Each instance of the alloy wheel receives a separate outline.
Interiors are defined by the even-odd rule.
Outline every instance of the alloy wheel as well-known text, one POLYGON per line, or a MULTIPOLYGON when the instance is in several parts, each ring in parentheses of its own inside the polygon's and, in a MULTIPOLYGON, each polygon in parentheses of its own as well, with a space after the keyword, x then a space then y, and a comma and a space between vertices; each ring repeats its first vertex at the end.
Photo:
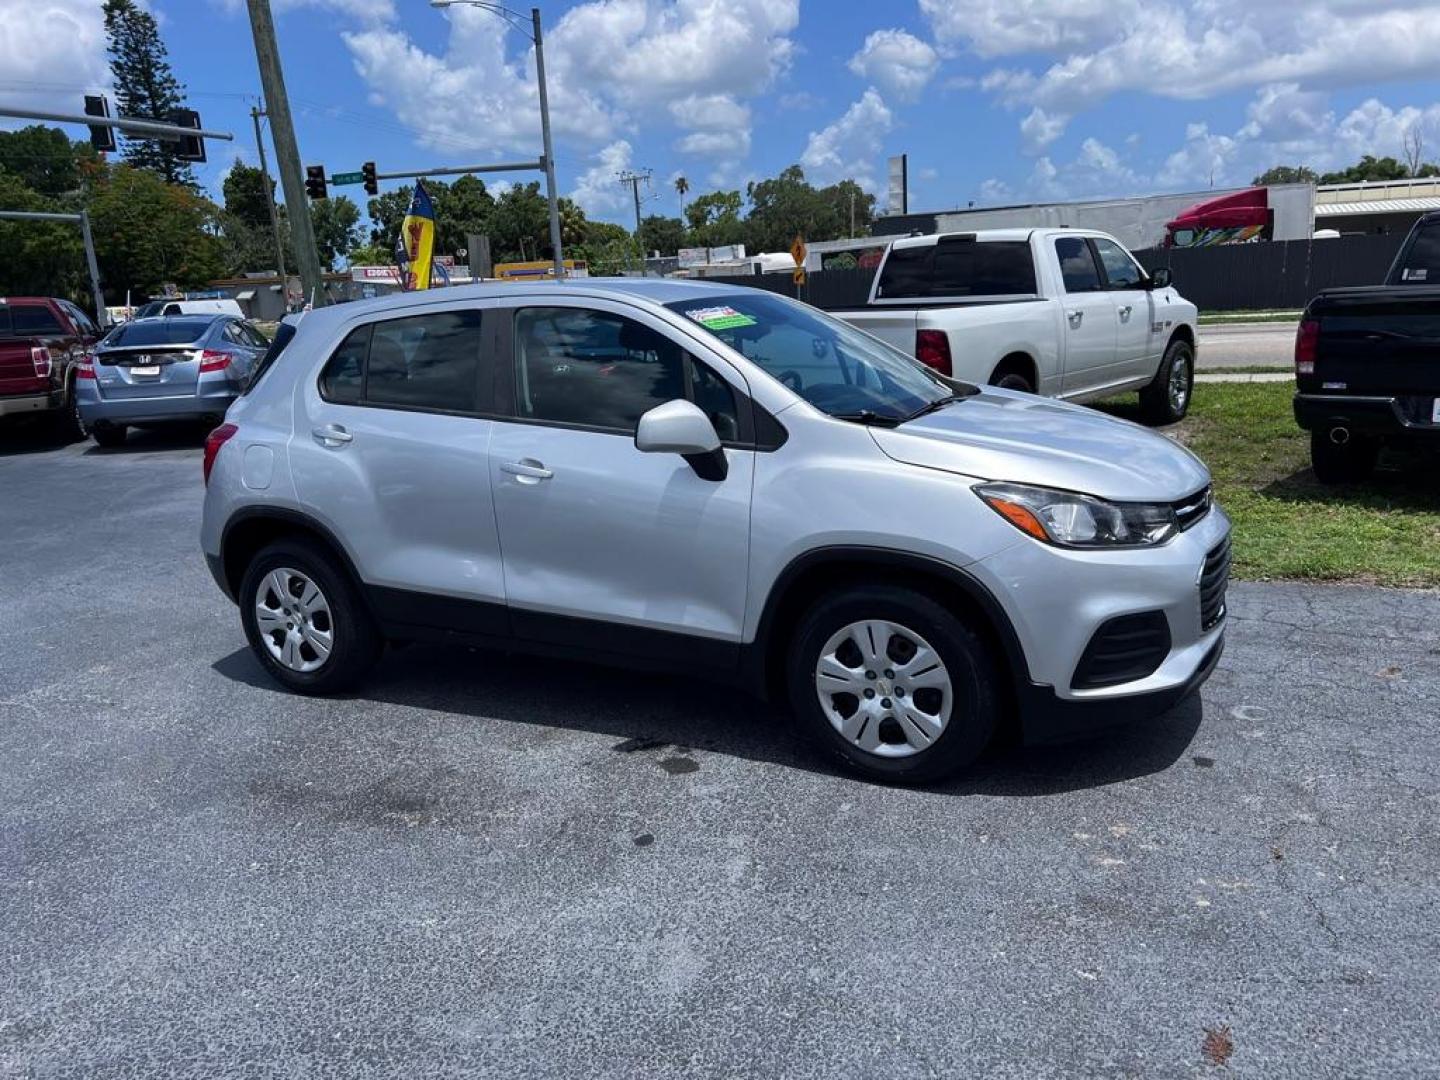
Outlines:
POLYGON ((849 624, 832 635, 821 650, 815 672, 815 684, 822 708, 837 732, 851 744, 868 753, 889 758, 908 757, 928 749, 941 735, 952 717, 953 693, 951 676, 938 652, 920 635, 898 623, 882 620, 868 620, 849 624))
POLYGON ((1172 362, 1169 375, 1168 390, 1169 401, 1173 411, 1177 414, 1184 415, 1190 394, 1189 360, 1184 350, 1180 350, 1172 362))
POLYGON ((260 637, 272 658, 290 670, 303 673, 313 672, 324 664, 334 649, 334 630, 329 603, 320 588, 306 575, 292 568, 280 567, 266 574, 256 591, 254 606, 256 625, 260 637))

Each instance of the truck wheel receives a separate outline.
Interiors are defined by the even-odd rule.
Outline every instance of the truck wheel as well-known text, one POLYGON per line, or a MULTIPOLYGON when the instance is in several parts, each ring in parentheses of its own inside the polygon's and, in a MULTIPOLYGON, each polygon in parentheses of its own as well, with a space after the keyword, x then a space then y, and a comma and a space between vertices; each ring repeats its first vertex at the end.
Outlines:
POLYGON ((1014 372, 1009 372, 992 381, 992 384, 1000 388, 1028 393, 1034 393, 1035 389, 1024 376, 1014 372))
POLYGON ((96 442, 101 448, 118 448, 126 442, 127 428, 122 425, 98 425, 89 432, 96 442))
POLYGON ((1379 447, 1373 439, 1351 434, 1342 442, 1336 443, 1328 430, 1311 431, 1311 452, 1312 468, 1317 479, 1323 484, 1331 485, 1357 482, 1366 479, 1375 469, 1379 447))
POLYGON ((67 383, 65 396, 60 408, 49 416, 50 431, 56 440, 65 443, 84 439, 88 433, 80 414, 72 380, 67 383))
POLYGON ((790 644, 786 678, 791 705, 802 725, 833 756, 851 770, 875 780, 892 783, 919 783, 937 779, 971 764, 990 743, 1000 719, 999 668, 987 644, 971 627, 935 600, 905 587, 876 585, 846 589, 821 599, 803 620, 790 644))
POLYGON ((1186 416, 1193 394, 1194 372, 1194 349, 1186 340, 1176 338, 1167 348, 1152 383, 1140 392, 1140 402, 1146 421, 1156 427, 1178 422, 1186 416))

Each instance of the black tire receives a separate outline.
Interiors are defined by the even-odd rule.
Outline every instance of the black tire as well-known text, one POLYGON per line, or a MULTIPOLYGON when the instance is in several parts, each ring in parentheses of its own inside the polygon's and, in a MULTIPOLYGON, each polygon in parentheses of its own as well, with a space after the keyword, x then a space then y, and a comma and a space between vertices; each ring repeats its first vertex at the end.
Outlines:
POLYGON ((990 743, 1000 723, 999 665, 983 638, 950 610, 919 592, 899 586, 876 585, 850 588, 818 601, 798 626, 787 659, 787 685, 791 706, 801 723, 825 750, 845 767, 868 778, 888 783, 923 783, 951 774, 973 763, 990 743), (865 620, 887 620, 919 635, 938 653, 951 677, 950 719, 930 745, 906 757, 884 757, 860 748, 840 733, 831 718, 838 714, 822 704, 816 686, 816 669, 826 642, 848 625, 865 620))
POLYGON ((90 430, 90 435, 101 448, 117 448, 125 444, 128 429, 123 425, 97 425, 90 430))
POLYGON ((1378 457, 1379 446, 1374 440, 1353 434, 1341 445, 1331 439, 1328 431, 1311 431, 1311 452, 1312 468, 1316 477, 1322 484, 1331 485, 1360 482, 1373 473, 1378 457))
POLYGON ((66 444, 85 439, 89 433, 80 415, 72 378, 67 384, 65 396, 60 409, 49 417, 53 437, 59 442, 66 444))
POLYGON ((1035 393, 1035 388, 1026 376, 1013 371, 1002 374, 997 377, 992 377, 992 385, 1005 389, 1029 393, 1035 393))
POLYGON ((272 677, 289 690, 308 695, 326 695, 340 692, 354 685, 376 663, 384 642, 347 571, 327 548, 300 536, 269 544, 254 557, 244 572, 238 593, 241 618, 246 637, 259 662, 272 677), (304 574, 319 588, 328 606, 332 649, 317 669, 306 672, 290 669, 274 657, 263 640, 255 612, 260 592, 272 570, 284 568, 304 574))
POLYGON ((1176 423, 1186 416, 1193 397, 1194 381, 1194 350, 1188 341, 1178 338, 1169 343, 1152 383, 1140 392, 1140 404, 1146 422, 1156 427, 1176 423), (1183 379, 1183 397, 1177 402, 1171 391, 1171 381, 1178 368, 1184 368, 1180 375, 1183 379))

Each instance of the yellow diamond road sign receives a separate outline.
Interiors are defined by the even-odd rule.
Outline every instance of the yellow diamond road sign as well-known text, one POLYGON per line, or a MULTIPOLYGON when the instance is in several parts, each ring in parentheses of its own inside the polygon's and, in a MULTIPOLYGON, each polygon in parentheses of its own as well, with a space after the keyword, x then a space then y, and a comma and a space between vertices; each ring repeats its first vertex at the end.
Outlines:
POLYGON ((797 234, 790 248, 790 252, 797 267, 803 267, 805 262, 807 251, 803 238, 797 234))
POLYGON ((798 286, 803 286, 806 282, 806 272, 803 268, 797 267, 792 273, 792 279, 794 284, 798 286))

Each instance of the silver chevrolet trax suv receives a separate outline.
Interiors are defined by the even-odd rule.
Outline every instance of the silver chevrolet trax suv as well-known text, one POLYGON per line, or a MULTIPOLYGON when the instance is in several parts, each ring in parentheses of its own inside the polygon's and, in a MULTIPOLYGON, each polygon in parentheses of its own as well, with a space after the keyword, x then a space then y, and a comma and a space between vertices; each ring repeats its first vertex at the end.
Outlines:
POLYGON ((1002 728, 1031 741, 1055 740, 1157 715, 1197 689, 1222 652, 1230 530, 1199 460, 1166 438, 1082 407, 942 378, 907 355, 810 307, 768 292, 696 282, 640 279, 467 286, 323 308, 284 328, 206 447, 202 545, 215 580, 236 604, 258 662, 282 685, 308 695, 341 691, 367 674, 388 639, 452 641, 661 668, 739 683, 788 704, 823 747, 851 768, 884 781, 926 781, 971 763, 1002 728))

